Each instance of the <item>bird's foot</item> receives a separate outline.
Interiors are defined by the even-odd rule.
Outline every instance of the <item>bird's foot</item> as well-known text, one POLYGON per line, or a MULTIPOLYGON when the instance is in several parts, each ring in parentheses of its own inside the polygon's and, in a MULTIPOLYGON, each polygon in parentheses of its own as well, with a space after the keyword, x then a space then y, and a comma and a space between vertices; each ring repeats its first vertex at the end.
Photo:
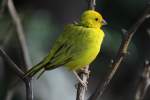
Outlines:
POLYGON ((79 84, 80 84, 84 87, 86 88, 87 91, 87 87, 88 83, 87 81, 80 81, 79 84))
POLYGON ((78 84, 80 84, 86 88, 87 90, 87 86, 88 82, 87 81, 83 81, 79 76, 76 71, 73 71, 73 73, 74 73, 76 77, 79 82, 79 83, 74 86, 77 88, 78 84))
POLYGON ((78 82, 80 83, 75 84, 75 88, 77 89, 79 84, 83 86, 83 88, 84 86, 87 91, 87 86, 88 82, 86 81, 87 82, 81 81, 78 82))

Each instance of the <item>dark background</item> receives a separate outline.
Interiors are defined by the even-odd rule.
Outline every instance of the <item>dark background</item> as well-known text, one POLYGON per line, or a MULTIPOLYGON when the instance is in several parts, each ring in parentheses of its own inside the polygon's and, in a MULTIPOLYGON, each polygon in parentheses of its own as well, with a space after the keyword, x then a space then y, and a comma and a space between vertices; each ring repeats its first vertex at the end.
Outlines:
MULTIPOLYGON (((48 52, 53 42, 56 38, 63 30, 63 26, 74 21, 79 19, 79 17, 83 11, 87 8, 87 0, 14 0, 15 5, 19 13, 23 23, 24 28, 28 46, 30 58, 33 65, 37 64, 48 52)), ((100 55, 97 58, 91 65, 91 75, 89 81, 89 90, 87 94, 87 98, 90 94, 95 88, 98 82, 103 82, 106 74, 111 68, 110 62, 115 56, 120 45, 123 36, 122 29, 128 30, 133 24, 139 18, 147 4, 150 0, 97 0, 96 10, 101 13, 108 24, 107 26, 103 27, 106 37, 105 37, 100 55)), ((129 52, 124 61, 121 65, 119 69, 112 80, 109 86, 100 100, 133 100, 135 93, 138 81, 143 70, 145 60, 150 60, 150 19, 147 19, 141 26, 135 34, 129 46, 129 52)), ((75 100, 76 94, 76 90, 74 86, 77 82, 77 81, 73 74, 64 68, 59 68, 52 71, 47 72, 38 80, 34 79, 33 83, 35 100, 75 100)), ((5 48, 5 49, 9 55, 14 61, 18 66, 24 66, 19 46, 15 29, 7 9, 6 8, 3 16, 0 16, 0 45, 5 48)), ((17 85, 12 86, 13 81, 17 78, 8 67, 1 57, 0 60, 0 100, 4 100, 8 92, 6 91, 12 90, 13 100, 25 100, 25 88, 24 84, 20 81, 17 85)), ((144 100, 149 100, 150 91, 148 92, 144 100)))

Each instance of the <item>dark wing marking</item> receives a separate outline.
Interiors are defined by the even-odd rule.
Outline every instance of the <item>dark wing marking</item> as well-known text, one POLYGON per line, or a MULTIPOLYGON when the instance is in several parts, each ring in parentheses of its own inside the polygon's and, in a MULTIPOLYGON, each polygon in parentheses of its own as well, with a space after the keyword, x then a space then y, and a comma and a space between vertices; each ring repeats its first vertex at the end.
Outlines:
POLYGON ((72 58, 70 56, 70 58, 63 60, 65 61, 61 63, 56 65, 51 65, 51 63, 47 63, 46 68, 45 66, 45 70, 51 70, 59 67, 62 66, 71 61, 72 58))
POLYGON ((62 44, 56 51, 49 62, 46 64, 45 65, 45 70, 49 70, 54 69, 67 63, 71 61, 72 58, 71 55, 68 55, 67 52, 71 49, 72 45, 62 44))

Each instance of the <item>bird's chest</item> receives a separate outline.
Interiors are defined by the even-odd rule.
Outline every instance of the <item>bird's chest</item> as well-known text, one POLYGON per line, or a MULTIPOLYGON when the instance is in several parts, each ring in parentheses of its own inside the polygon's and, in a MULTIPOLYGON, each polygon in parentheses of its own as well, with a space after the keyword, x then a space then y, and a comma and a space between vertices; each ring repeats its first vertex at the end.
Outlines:
POLYGON ((101 45, 104 35, 103 31, 99 30, 101 29, 89 28, 78 28, 77 27, 76 32, 71 32, 73 33, 71 37, 68 39, 73 40, 68 42, 72 45, 72 46, 68 53, 73 55, 76 56, 80 55, 81 56, 89 56, 93 55, 91 56, 96 56, 98 53, 100 49, 101 45))
POLYGON ((100 43, 103 37, 101 37, 99 32, 91 30, 87 30, 83 33, 85 34, 80 34, 77 36, 78 38, 77 37, 75 41, 78 45, 79 43, 82 49, 83 47, 83 50, 86 50, 95 49, 95 50, 100 48, 100 43))
POLYGON ((72 38, 73 41, 70 41, 70 44, 72 44, 72 46, 68 52, 68 54, 72 56, 72 61, 67 65, 72 67, 70 68, 72 69, 77 69, 81 67, 82 66, 84 66, 90 64, 96 57, 100 50, 101 45, 104 35, 102 31, 102 35, 99 30, 97 31, 92 29, 88 30, 89 29, 83 30, 84 29, 80 30, 78 34, 76 33, 75 32, 72 38))
POLYGON ((100 44, 101 38, 99 33, 97 31, 97 33, 94 31, 84 31, 84 34, 79 34, 75 37, 73 38, 75 38, 74 42, 75 42, 74 48, 77 54, 76 56, 78 55, 88 57, 86 58, 92 57, 97 55, 100 49, 100 44))

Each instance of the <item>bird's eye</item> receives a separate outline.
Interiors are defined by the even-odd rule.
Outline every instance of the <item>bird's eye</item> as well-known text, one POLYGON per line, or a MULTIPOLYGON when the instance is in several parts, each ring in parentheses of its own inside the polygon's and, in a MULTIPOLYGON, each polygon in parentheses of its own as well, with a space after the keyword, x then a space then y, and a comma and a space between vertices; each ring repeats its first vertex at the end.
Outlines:
POLYGON ((95 21, 98 21, 98 18, 95 18, 95 21))

